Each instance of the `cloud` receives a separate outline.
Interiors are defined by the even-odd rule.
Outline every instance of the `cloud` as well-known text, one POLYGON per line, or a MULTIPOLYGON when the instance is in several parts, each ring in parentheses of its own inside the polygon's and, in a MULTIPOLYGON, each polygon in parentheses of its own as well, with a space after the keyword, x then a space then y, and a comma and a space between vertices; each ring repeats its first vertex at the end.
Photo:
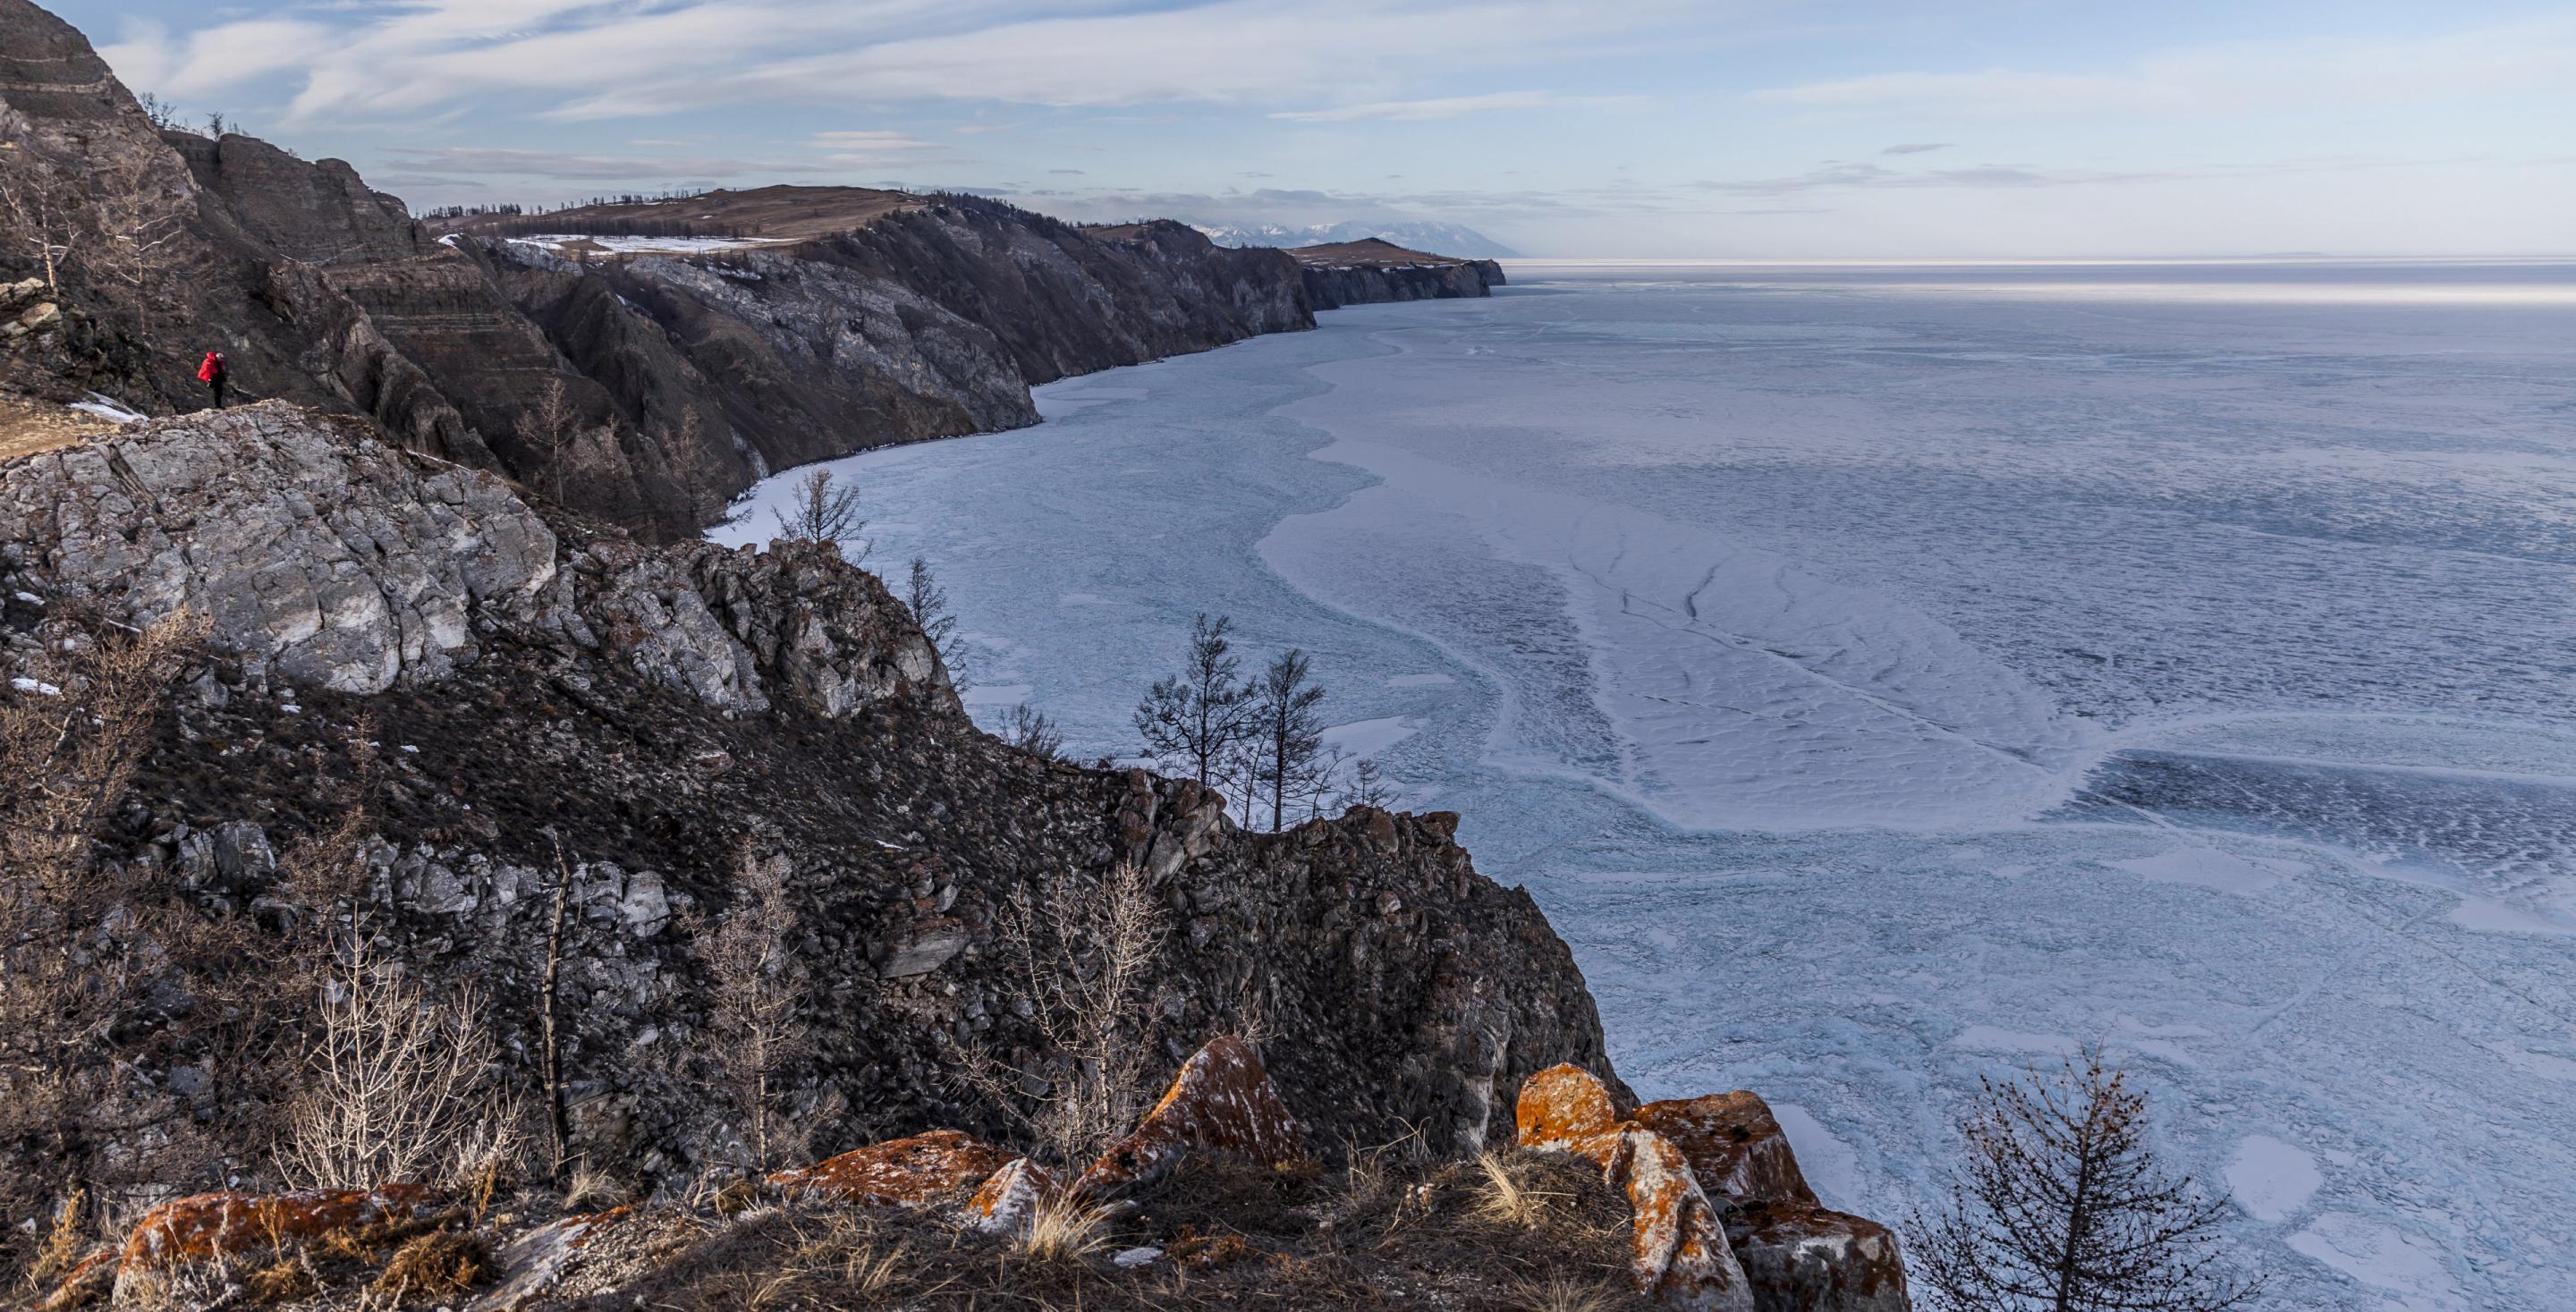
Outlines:
POLYGON ((1951 143, 1901 143, 1887 147, 1878 152, 1883 155, 1906 155, 1930 152, 1950 148, 1951 143))
POLYGON ((2305 38, 2227 43, 2166 51, 2108 71, 2073 72, 1999 68, 1968 72, 1903 71, 1821 81, 1754 92, 1758 101, 1816 108, 1984 119, 2028 120, 2088 116, 2224 117, 2276 111, 2346 111, 2436 99, 2511 94, 2534 90, 2563 92, 2576 84, 2576 18, 2554 17, 2522 23, 2405 39, 2305 38))
POLYGON ((810 139, 812 145, 822 150, 861 151, 873 153, 894 153, 939 150, 944 148, 895 131, 874 130, 870 131, 828 131, 815 133, 810 139))
POLYGON ((350 114, 402 118, 515 93, 555 119, 598 119, 753 103, 874 104, 943 99, 1101 108, 1169 104, 1284 106, 1340 101, 1391 117, 1444 115, 1443 102, 1398 99, 1408 83, 1441 75, 1549 66, 1599 55, 1678 16, 1704 12, 1705 0, 1632 0, 1612 11, 1576 0, 1310 0, 1291 9, 1265 0, 1184 0, 1137 11, 1134 0, 667 0, 646 4, 569 0, 400 0, 396 3, 312 7, 295 19, 218 20, 181 38, 159 27, 136 26, 108 57, 136 83, 183 94, 279 74, 300 75, 291 106, 295 118, 350 114))
POLYGON ((1374 121, 1419 121, 1453 118, 1476 113, 1535 108, 1561 103, 1558 97, 1543 91, 1522 91, 1433 99, 1376 102, 1328 109, 1275 112, 1269 117, 1292 121, 1329 123, 1374 121))

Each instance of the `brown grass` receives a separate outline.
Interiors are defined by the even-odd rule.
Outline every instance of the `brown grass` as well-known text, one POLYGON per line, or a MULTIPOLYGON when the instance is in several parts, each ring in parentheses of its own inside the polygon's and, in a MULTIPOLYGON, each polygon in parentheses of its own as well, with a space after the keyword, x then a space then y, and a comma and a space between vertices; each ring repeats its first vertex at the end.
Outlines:
POLYGON ((373 1285, 373 1291, 398 1299, 443 1299, 485 1283, 494 1267, 490 1245, 478 1234, 440 1231, 417 1236, 402 1245, 393 1255, 373 1285))

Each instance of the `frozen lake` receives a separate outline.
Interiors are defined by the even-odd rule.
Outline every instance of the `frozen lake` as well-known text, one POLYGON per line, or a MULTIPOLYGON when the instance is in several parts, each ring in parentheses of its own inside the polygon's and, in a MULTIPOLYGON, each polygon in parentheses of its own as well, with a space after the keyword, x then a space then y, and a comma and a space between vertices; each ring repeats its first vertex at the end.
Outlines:
MULTIPOLYGON (((1061 719, 1081 755, 1134 752, 1128 712, 1203 610, 1232 614, 1253 657, 1293 643, 1312 653, 1348 742, 1377 754, 1411 806, 1454 809, 1485 873, 1532 888, 1598 993, 1621 1072, 1647 1097, 1753 1087, 1778 1106, 1827 1202, 1896 1221, 1956 1150, 1950 1119, 1977 1078, 2097 1038, 2146 1082, 2176 1160, 2238 1195, 2238 1234, 2281 1308, 2563 1309, 2576 1297, 2576 685, 2576 265, 2248 263, 2186 266, 1531 267, 1496 299, 1342 310, 1315 331, 1049 386, 1040 428, 874 453, 838 465, 866 487, 881 571, 927 555, 971 634, 979 713, 1024 699, 1061 719)), ((759 507, 719 538, 757 537, 771 522, 759 507)))

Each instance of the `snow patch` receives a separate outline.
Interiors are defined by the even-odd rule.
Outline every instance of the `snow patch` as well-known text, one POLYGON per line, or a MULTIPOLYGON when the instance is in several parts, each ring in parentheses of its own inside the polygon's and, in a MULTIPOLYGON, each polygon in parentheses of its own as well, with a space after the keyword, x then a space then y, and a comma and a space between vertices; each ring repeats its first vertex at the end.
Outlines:
POLYGON ((2297 1212, 2324 1182, 2312 1155, 2270 1135, 2251 1135, 2240 1140, 2225 1172, 2225 1180, 2237 1203, 2250 1214, 2265 1222, 2280 1222, 2297 1212))
POLYGON ((2179 847, 2151 857, 2106 861, 2107 865, 2159 882, 2201 886, 2239 894, 2257 893, 2282 881, 2282 876, 2270 864, 2251 861, 2208 846, 2179 847))
POLYGON ((2336 1212, 2325 1215, 2287 1240, 2292 1249, 2362 1282, 2400 1296, 2392 1306, 2410 1312, 2432 1312, 2464 1306, 2439 1247, 2430 1239, 2408 1234, 2383 1221, 2351 1213, 2336 1212))
POLYGON ((121 424, 141 421, 148 416, 113 399, 95 392, 89 392, 82 401, 71 402, 70 408, 121 424))

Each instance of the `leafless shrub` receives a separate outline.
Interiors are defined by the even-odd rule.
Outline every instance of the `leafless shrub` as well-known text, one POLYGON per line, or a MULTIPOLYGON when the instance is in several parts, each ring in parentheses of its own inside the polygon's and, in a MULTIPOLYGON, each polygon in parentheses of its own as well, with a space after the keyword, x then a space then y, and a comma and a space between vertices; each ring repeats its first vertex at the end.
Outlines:
POLYGON ((837 544, 852 563, 864 563, 871 546, 862 536, 868 523, 861 513, 860 489, 836 487, 832 471, 818 467, 811 470, 794 484, 794 499, 788 507, 774 512, 781 538, 788 541, 837 544))
POLYGON ((803 1013, 806 993, 793 952, 799 922, 788 885, 789 865, 784 857, 761 859, 747 846, 739 856, 730 906, 716 920, 692 925, 694 949, 708 972, 711 1054, 720 1073, 719 1090, 731 1104, 750 1159, 744 1165, 763 1173, 776 1165, 780 1151, 801 1148, 801 1136, 782 1136, 772 1088, 786 1065, 809 1049, 810 1035, 803 1013))
POLYGON ((363 1189, 390 1182, 467 1180, 481 1166, 516 1154, 525 1144, 492 1141, 493 1126, 514 1127, 520 1118, 492 1090, 486 1072, 498 1054, 480 999, 468 990, 441 999, 410 976, 379 961, 359 942, 325 973, 318 1010, 321 1026, 309 1059, 310 1082, 291 1110, 288 1134, 276 1158, 281 1173, 300 1186, 363 1189))
POLYGON ((1060 1071, 1026 1109, 1033 1080, 984 1051, 969 1053, 967 1081, 1022 1118, 1044 1152, 1061 1164, 1084 1164, 1135 1125, 1151 1093, 1148 1046, 1137 1032, 1146 1000, 1146 979, 1168 936, 1167 912, 1137 867, 1121 863, 1094 884, 1058 870, 1017 891, 996 919, 995 942, 1004 976, 1031 1008, 1031 1020, 1060 1071))
POLYGON ((905 600, 923 634, 938 653, 954 690, 962 693, 972 686, 968 676, 968 655, 964 641, 957 631, 961 622, 951 608, 947 592, 937 581, 924 557, 914 555, 909 564, 905 600))
POLYGON ((0 210, 6 210, 13 238, 24 244, 41 268, 48 292, 58 292, 60 266, 78 250, 83 233, 74 221, 77 208, 58 203, 39 179, 13 179, 0 175, 0 210))
POLYGON ((2147 1097, 2090 1047, 2052 1073, 2035 1069, 2007 1084, 1988 1081, 1962 1127, 1968 1150, 1965 1168, 1939 1212, 1914 1216, 1907 1246, 1935 1304, 1966 1312, 2073 1312, 2115 1308, 2152 1312, 2218 1312, 2250 1303, 2261 1281, 2243 1279, 2226 1268, 2217 1227, 2226 1210, 2225 1199, 2205 1196, 2188 1177, 2171 1176, 2148 1145, 2147 1097))
POLYGON ((1063 760, 1064 737, 1053 719, 1023 702, 1015 705, 1005 714, 997 736, 1016 749, 1050 762, 1063 760))

